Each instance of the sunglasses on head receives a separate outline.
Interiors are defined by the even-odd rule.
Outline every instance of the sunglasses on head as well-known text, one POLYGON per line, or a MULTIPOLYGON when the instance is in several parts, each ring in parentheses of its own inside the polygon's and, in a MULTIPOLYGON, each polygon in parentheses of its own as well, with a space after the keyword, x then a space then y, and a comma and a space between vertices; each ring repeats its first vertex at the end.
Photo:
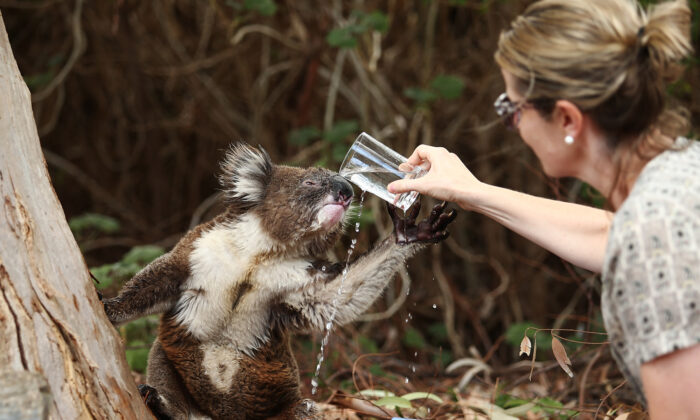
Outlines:
POLYGON ((501 93, 494 103, 495 112, 500 116, 505 127, 512 130, 516 128, 520 120, 523 107, 527 104, 527 101, 514 102, 508 97, 506 93, 501 93))

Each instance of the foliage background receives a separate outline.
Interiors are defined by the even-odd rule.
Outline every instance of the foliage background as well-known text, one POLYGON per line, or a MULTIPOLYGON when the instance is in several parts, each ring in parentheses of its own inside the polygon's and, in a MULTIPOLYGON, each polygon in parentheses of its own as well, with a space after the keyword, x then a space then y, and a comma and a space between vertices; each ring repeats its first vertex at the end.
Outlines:
MULTIPOLYGON (((601 206, 602 198, 580 181, 547 179, 533 154, 514 133, 505 131, 496 120, 491 104, 504 86, 492 56, 500 32, 531 0, 312 1, 308 0, 191 0, 113 1, 0 0, 0 7, 21 72, 31 90, 38 129, 55 188, 88 263, 107 296, 140 267, 170 247, 191 227, 218 212, 217 163, 229 143, 240 140, 262 145, 276 162, 302 166, 321 165, 335 170, 357 133, 366 131, 406 156, 420 143, 444 146, 458 154, 480 180, 528 193, 601 206)), ((369 353, 392 353, 369 359, 357 377, 393 390, 438 387, 456 379, 443 371, 446 363, 467 355, 487 362, 495 374, 477 378, 484 384, 501 377, 506 389, 523 382, 522 363, 518 365, 517 346, 527 326, 601 331, 597 277, 569 265, 484 217, 462 211, 451 229, 451 239, 415 257, 372 310, 375 315, 333 334, 321 375, 325 390, 351 388, 353 364, 369 353)), ((369 195, 364 205, 360 233, 350 232, 335 252, 342 259, 351 239, 358 238, 357 254, 391 231, 382 203, 369 195)), ((129 360, 136 372, 142 372, 157 318, 149 318, 124 328, 129 360)), ((696 58, 691 58, 684 77, 669 92, 690 110, 695 128, 700 118, 700 69, 696 58)), ((301 337, 296 349, 306 386, 313 374, 321 336, 301 337)), ((562 400, 581 391, 579 379, 549 390, 562 400)), ((693 44, 700 49, 698 2, 690 0, 694 11, 693 44)), ((590 351, 582 349, 578 360, 589 361, 597 346, 590 351)), ((585 392, 606 393, 603 384, 585 392)), ((605 351, 600 362, 613 370, 605 351)), ((537 344, 547 350, 546 336, 537 344)), ((539 359, 553 361, 549 353, 539 359)))

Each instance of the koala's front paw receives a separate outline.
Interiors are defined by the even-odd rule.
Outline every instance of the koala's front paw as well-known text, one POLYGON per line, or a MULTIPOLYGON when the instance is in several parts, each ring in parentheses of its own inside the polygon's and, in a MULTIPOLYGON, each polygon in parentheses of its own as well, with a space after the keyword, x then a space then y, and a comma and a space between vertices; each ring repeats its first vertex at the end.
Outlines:
POLYGON ((443 202, 435 206, 428 217, 416 225, 416 219, 420 210, 420 200, 417 200, 406 212, 403 218, 398 216, 396 207, 388 204, 388 210, 394 224, 394 236, 398 244, 405 244, 418 242, 429 243, 437 243, 447 238, 449 234, 445 229, 449 223, 455 219, 456 213, 454 209, 445 212, 447 202, 443 202))
POLYGON ((138 385, 138 389, 146 405, 151 411, 154 416, 159 420, 170 420, 171 418, 167 413, 166 415, 165 410, 158 392, 155 388, 145 384, 140 384, 142 385, 138 385))

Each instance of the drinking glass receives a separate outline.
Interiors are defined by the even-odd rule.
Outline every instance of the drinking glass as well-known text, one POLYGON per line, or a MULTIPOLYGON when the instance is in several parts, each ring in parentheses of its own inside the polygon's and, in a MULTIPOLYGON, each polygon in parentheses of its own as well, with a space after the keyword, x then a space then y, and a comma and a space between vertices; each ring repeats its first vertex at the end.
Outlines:
POLYGON ((414 167, 412 171, 408 172, 399 169, 399 165, 406 162, 407 158, 397 153, 368 134, 363 132, 358 136, 346 155, 338 173, 347 179, 364 191, 368 191, 399 208, 405 211, 413 204, 419 195, 416 191, 411 191, 398 195, 391 193, 387 190, 387 184, 399 179, 413 179, 424 175, 427 171, 420 167, 414 167))

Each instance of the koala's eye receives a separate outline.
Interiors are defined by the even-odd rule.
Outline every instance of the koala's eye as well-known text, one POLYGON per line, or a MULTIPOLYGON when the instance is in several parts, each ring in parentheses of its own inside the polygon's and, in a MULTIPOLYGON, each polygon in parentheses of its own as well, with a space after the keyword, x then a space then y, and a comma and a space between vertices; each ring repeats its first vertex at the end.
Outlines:
POLYGON ((314 181, 310 180, 306 180, 302 183, 306 186, 315 186, 318 184, 314 181))

